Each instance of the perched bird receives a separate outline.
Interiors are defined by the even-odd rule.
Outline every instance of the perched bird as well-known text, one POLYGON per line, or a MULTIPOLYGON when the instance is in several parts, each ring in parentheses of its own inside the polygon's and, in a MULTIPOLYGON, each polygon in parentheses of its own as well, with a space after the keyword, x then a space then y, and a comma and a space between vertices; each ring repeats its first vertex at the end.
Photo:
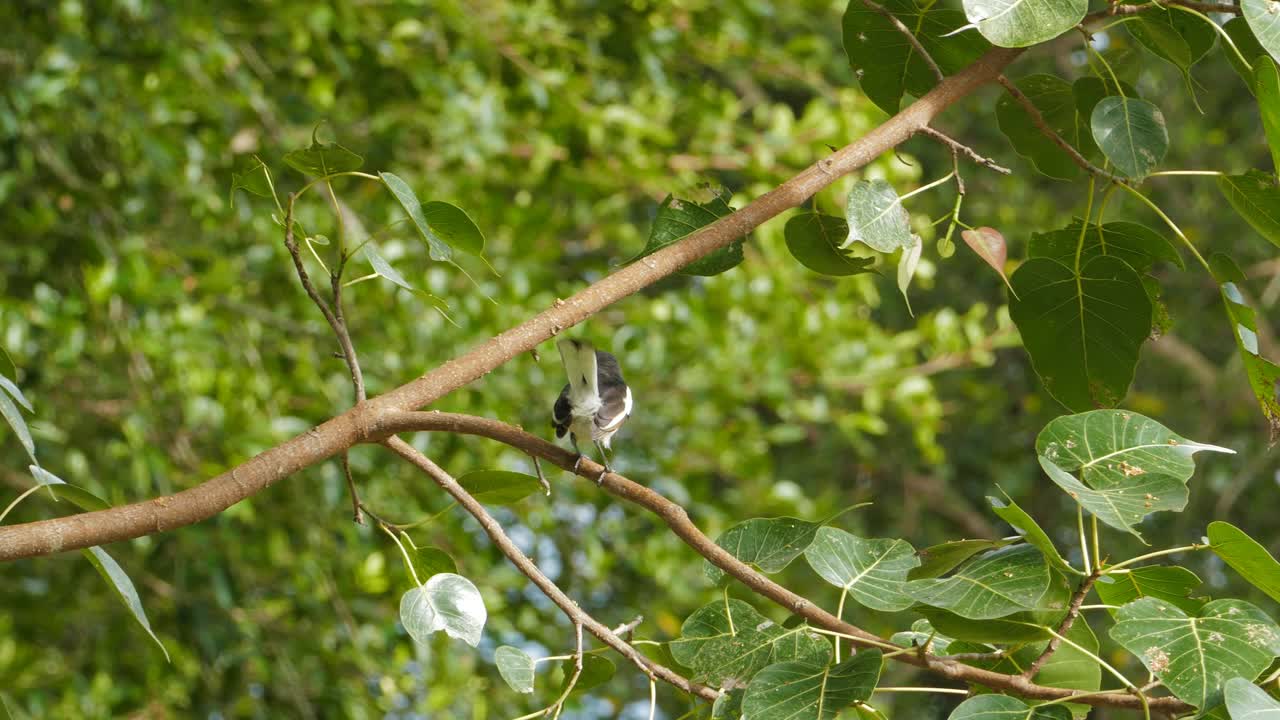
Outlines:
POLYGON ((612 472, 606 453, 612 438, 632 412, 632 393, 623 378, 617 359, 610 353, 595 349, 589 342, 562 338, 557 344, 569 381, 562 390, 554 406, 552 418, 557 438, 562 438, 568 432, 579 463, 583 456, 577 445, 579 439, 592 441, 600 454, 604 470, 596 482, 602 482, 605 474, 612 472))

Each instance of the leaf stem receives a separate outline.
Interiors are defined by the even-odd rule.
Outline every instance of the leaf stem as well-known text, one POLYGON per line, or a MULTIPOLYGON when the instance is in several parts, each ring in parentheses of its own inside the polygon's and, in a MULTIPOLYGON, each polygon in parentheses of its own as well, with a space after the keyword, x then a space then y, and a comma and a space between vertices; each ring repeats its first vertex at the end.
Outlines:
POLYGON ((1221 176, 1226 174, 1220 171, 1200 170, 1169 170, 1167 171, 1161 171, 1150 173, 1147 177, 1176 176, 1221 176))
POLYGON ((941 178, 914 190, 904 195, 900 196, 899 201, 903 202, 916 195, 943 184, 949 181, 955 174, 954 170, 941 178))
POLYGON ((1140 200, 1155 212, 1175 233, 1179 237, 1205 269, 1212 274, 1212 270, 1205 259, 1172 219, 1165 213, 1152 201, 1135 188, 1125 184, 1117 184, 1140 200))
POLYGON ((1252 73, 1253 67, 1243 55, 1230 36, 1221 26, 1206 15, 1194 9, 1176 4, 1168 4, 1167 7, 1189 13, 1202 19, 1221 36, 1223 40, 1233 51, 1242 64, 1252 73))
POLYGON ((295 197, 299 197, 316 184, 329 181, 333 178, 347 176, 359 177, 378 181, 382 183, 382 179, 378 176, 356 171, 347 171, 324 176, 311 180, 295 193, 295 197))
POLYGON ((1081 547, 1084 569, 1087 576, 1093 572, 1084 527, 1083 510, 1083 506, 1078 506, 1077 521, 1081 547))
POLYGON ((1099 534, 1098 530, 1099 528, 1097 516, 1091 516, 1091 529, 1092 537, 1093 557, 1096 565, 1100 567, 1102 563, 1102 557, 1100 550, 1099 534))
POLYGON ((949 694, 966 695, 971 694, 969 690, 958 688, 926 687, 877 687, 872 691, 876 693, 930 693, 949 694))
POLYGON ((0 512, 0 523, 2 523, 4 519, 20 502, 40 489, 43 485, 38 484, 23 492, 6 507, 3 512, 0 512))
POLYGON ((1042 628, 1057 639, 1089 657, 1101 667, 1107 670, 1131 690, 1140 693, 1140 689, 1116 669, 1096 654, 1079 644, 1060 634, 1051 628, 1046 626, 1029 623, 1018 623, 1025 625, 1042 628))
POLYGON ((1191 544, 1158 551, 1145 554, 1108 567, 1102 571, 1102 574, 1111 574, 1122 568, 1151 559, 1178 553, 1206 549, 1210 545, 1202 544, 1191 544))
MULTIPOLYGON (((837 611, 837 619, 843 620, 843 611, 848 592, 849 586, 845 585, 842 589, 841 595, 839 601, 837 611)), ((840 639, 836 638, 834 658, 837 665, 841 660, 841 646, 840 639)))
POLYGON ((383 530, 396 544, 399 548, 406 564, 416 585, 421 587, 422 583, 417 575, 416 570, 404 546, 399 539, 386 524, 379 522, 379 528, 383 530))

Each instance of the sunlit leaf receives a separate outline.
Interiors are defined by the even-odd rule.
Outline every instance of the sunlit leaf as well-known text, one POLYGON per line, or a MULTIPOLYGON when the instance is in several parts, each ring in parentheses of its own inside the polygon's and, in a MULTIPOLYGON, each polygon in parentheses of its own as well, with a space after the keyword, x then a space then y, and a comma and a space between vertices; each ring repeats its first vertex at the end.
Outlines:
MULTIPOLYGON (((1018 101, 1006 93, 996 103, 996 117, 1000 130, 1010 141, 1018 154, 1031 160, 1039 172, 1056 179, 1075 179, 1082 171, 1072 158, 1033 124, 1027 112, 1018 101)), ((1078 115, 1076 101, 1071 84, 1056 76, 1045 74, 1034 74, 1015 81, 1015 85, 1037 109, 1051 129, 1083 154, 1087 154, 1095 147, 1086 120, 1078 115)))
MULTIPOLYGON (((735 525, 727 530, 716 540, 717 544, 743 562, 754 565, 764 572, 773 573, 781 571, 805 550, 814 539, 816 533, 821 524, 788 517, 774 518, 754 518, 735 525)), ((707 561, 704 565, 704 571, 709 580, 717 584, 725 578, 724 571, 707 561)))
POLYGON ((921 562, 920 566, 910 571, 909 576, 910 580, 933 578, 942 576, 973 556, 982 552, 1008 546, 1015 541, 1003 540, 970 539, 944 542, 918 551, 921 562))
POLYGON ((498 505, 512 504, 542 489, 541 481, 537 477, 518 472, 491 470, 482 470, 468 473, 458 478, 458 482, 476 499, 485 504, 498 505))
POLYGON ((682 625, 680 638, 670 643, 670 651, 676 661, 692 670, 694 679, 719 687, 729 685, 733 681, 745 683, 762 668, 773 663, 793 660, 824 664, 829 661, 831 652, 830 643, 810 631, 807 625, 802 624, 792 628, 784 628, 769 621, 744 601, 729 599, 708 604, 691 614, 682 625))
POLYGON ((534 660, 522 650, 508 645, 503 645, 496 649, 494 655, 494 662, 503 680, 514 690, 521 693, 532 693, 534 688, 534 660))
POLYGON ((0 391, 6 392, 24 408, 29 412, 33 412, 33 408, 30 402, 24 395, 16 384, 4 375, 0 375, 0 391))
POLYGON ((870 272, 875 259, 856 256, 841 246, 848 234, 848 225, 842 218, 814 213, 805 213, 792 217, 784 227, 784 237, 788 250, 800 263, 811 270, 825 275, 844 276, 870 272))
POLYGON ((1126 262, 1112 256, 1098 256, 1083 265, 1079 277, 1070 267, 1050 258, 1032 258, 1021 265, 1010 278, 1015 295, 1010 302, 1010 315, 1018 328, 1033 365, 1048 392, 1063 405, 1077 411, 1114 406, 1122 400, 1133 377, 1141 345, 1148 338, 1152 325, 1152 306, 1139 276, 1126 262))
POLYGON ((1197 615, 1190 616, 1170 603, 1154 598, 1143 598, 1125 606, 1116 614, 1116 622, 1110 631, 1111 637, 1139 659, 1177 697, 1197 707, 1206 708, 1222 702, 1222 685, 1231 678, 1240 677, 1250 680, 1266 669, 1280 652, 1280 627, 1257 607, 1241 600, 1216 600, 1205 605, 1197 615))
MULTIPOLYGON (((712 199, 704 203, 667 196, 659 207, 644 249, 628 262, 634 262, 673 243, 699 229, 733 213, 734 209, 728 203, 731 194, 719 191, 712 199)), ((681 272, 688 275, 705 276, 714 276, 732 269, 743 261, 743 239, 741 238, 684 267, 681 272)))
POLYGON ((432 228, 423 210, 423 205, 410 187, 403 179, 389 172, 378 173, 388 189, 408 215, 423 241, 427 243, 430 258, 437 261, 451 261, 452 249, 432 228))
POLYGON ((1273 0, 1241 0, 1240 4, 1244 18, 1261 46, 1274 58, 1280 58, 1280 14, 1274 10, 1273 0))
POLYGON ((994 512, 1022 534, 1028 543, 1039 550, 1052 565, 1067 572, 1076 572, 1061 555, 1048 535, 1033 518, 1008 497, 1004 500, 988 496, 987 499, 994 512))
POLYGON ((46 486, 56 500, 66 500, 86 511, 95 511, 109 508, 110 504, 101 498, 78 486, 66 483, 62 479, 45 469, 35 465, 29 465, 29 470, 39 485, 46 486))
POLYGON ((1218 282, 1232 331, 1252 389, 1268 424, 1270 441, 1273 445, 1280 437, 1280 366, 1261 356, 1258 340, 1258 329, 1254 310, 1246 304, 1237 284, 1244 280, 1244 276, 1231 258, 1221 253, 1216 253, 1208 259, 1218 282))
POLYGON ((167 662, 170 659, 167 650, 152 629, 139 595, 133 583, 124 569, 108 554, 101 547, 91 547, 81 551, 103 578, 113 589, 137 622, 160 648, 167 662))
POLYGON ((1191 598, 1190 594, 1202 581, 1191 571, 1179 566, 1148 566, 1134 569, 1130 572, 1110 574, 1102 577, 1093 587, 1104 604, 1122 606, 1140 598, 1149 597, 1165 601, 1188 613, 1197 613, 1209 600, 1202 598, 1191 598))
POLYGON ((964 11, 969 21, 976 24, 983 36, 996 45, 1004 47, 1027 47, 1055 38, 1080 23, 1084 17, 1088 4, 1086 0, 963 0, 964 11))
POLYGON ((1091 224, 1086 231, 1082 219, 1075 218, 1069 226, 1044 233, 1032 233, 1027 250, 1028 258, 1041 257, 1053 259, 1068 267, 1074 267, 1078 251, 1081 266, 1099 256, 1111 256, 1121 259, 1138 273, 1148 272, 1157 261, 1168 261, 1183 269, 1185 265, 1175 246, 1163 235, 1141 224, 1124 221, 1111 222, 1101 225, 1091 224))
POLYGON ((907 291, 922 255, 923 243, 921 236, 912 234, 912 243, 904 248, 899 261, 897 277, 898 287, 907 305, 908 312, 913 316, 907 291))
POLYGON ((1280 563, 1269 553, 1265 547, 1238 528, 1226 522, 1216 521, 1209 524, 1207 531, 1211 549, 1217 555, 1229 566, 1251 584, 1264 592, 1273 599, 1280 603, 1280 563))
POLYGON ((1248 679, 1241 677, 1236 677, 1227 681, 1224 686, 1224 694, 1226 705, 1232 720, 1280 720, 1280 702, 1248 679))
POLYGON ((974 230, 963 230, 961 234, 962 238, 971 249, 999 274, 1002 279, 1012 289, 1004 269, 1007 261, 1007 244, 1002 234, 993 228, 987 227, 980 227, 974 230))
POLYGON ((235 190, 242 189, 252 194, 264 197, 274 197, 273 190, 268 168, 258 156, 255 155, 237 162, 238 170, 232 174, 231 195, 231 202, 234 207, 235 190))
POLYGON ((952 711, 947 720, 1071 720, 1072 716, 1071 712, 1060 704, 1043 707, 1031 706, 1019 699, 1003 695, 987 694, 967 699, 952 711))
POLYGON ((1217 181, 1218 187, 1232 207, 1245 220, 1261 235, 1276 246, 1280 246, 1280 188, 1277 184, 1276 177, 1258 170, 1253 170, 1243 175, 1229 176, 1218 176, 1217 181))
POLYGON ((1113 96, 1102 99, 1094 109, 1090 122, 1093 138, 1102 152, 1122 174, 1130 178, 1143 178, 1163 160, 1168 149, 1169 139, 1164 116, 1158 107, 1148 101, 1134 98, 1113 96))
POLYGON ((405 629, 416 642, 426 644, 432 633, 442 630, 451 637, 462 640, 473 647, 478 646, 487 615, 483 600, 476 586, 467 578, 451 573, 442 573, 433 576, 422 586, 412 588, 403 595, 400 604, 400 620, 405 629))
POLYGON ((485 239, 480 229, 463 209, 446 202, 438 201, 430 201, 422 204, 422 213, 431 229, 446 243, 453 248, 474 256, 484 255, 485 239))
POLYGON ((1273 59, 1267 55, 1257 58, 1254 64, 1253 84, 1263 124, 1273 160, 1273 172, 1280 173, 1280 70, 1273 59))
POLYGON ((847 590, 851 599, 867 607, 883 611, 903 610, 913 604, 912 599, 903 593, 903 586, 911 569, 919 565, 919 560, 910 544, 902 539, 863 539, 836 528, 824 527, 818 530, 816 537, 804 552, 808 564, 827 582, 847 590))
POLYGON ((35 446, 28 427, 19 409, 7 393, 0 392, 0 413, 11 427, 33 463, 36 463, 35 446))
POLYGON ((884 179, 858 181, 850 191, 846 206, 846 221, 848 225, 848 233, 844 246, 854 242, 862 242, 882 253, 890 253, 909 246, 912 242, 908 215, 892 186, 884 179))
POLYGON ((843 662, 833 666, 808 662, 787 662, 771 665, 760 671, 748 686, 743 702, 743 715, 754 720, 830 720, 851 704, 868 699, 877 684, 883 663, 882 652, 874 649, 864 649, 843 662))
POLYGON ((1186 506, 1188 491, 1185 483, 1170 475, 1144 474, 1131 478, 1123 484, 1100 489, 1088 487, 1042 454, 1039 458, 1041 466, 1053 481, 1086 510, 1111 527, 1128 532, 1142 540, 1142 536, 1135 528, 1149 513, 1166 510, 1180 511, 1186 506))
POLYGON ((443 573, 456 573, 457 566, 451 555, 439 548, 428 546, 415 548, 414 556, 416 560, 416 566, 423 577, 429 577, 443 573))
POLYGON ((1049 587, 1050 573, 1044 557, 1034 546, 1018 545, 989 552, 963 566, 954 574, 943 579, 914 580, 906 584, 904 592, 919 603, 948 610, 966 618, 979 620, 1002 617, 1016 612, 1035 608, 1049 587))
POLYGON ((363 158, 355 153, 336 143, 327 144, 319 142, 314 132, 311 143, 306 149, 291 151, 282 157, 285 163, 305 174, 318 177, 322 177, 341 172, 349 172, 359 169, 363 164, 363 158))

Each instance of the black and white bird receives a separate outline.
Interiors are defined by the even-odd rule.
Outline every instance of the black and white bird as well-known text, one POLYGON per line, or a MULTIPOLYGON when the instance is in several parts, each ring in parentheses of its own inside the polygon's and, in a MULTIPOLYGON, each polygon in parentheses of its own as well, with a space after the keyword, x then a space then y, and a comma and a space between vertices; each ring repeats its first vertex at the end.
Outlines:
POLYGON ((611 446, 611 439, 631 414, 633 403, 631 390, 623 379, 617 359, 610 353, 596 349, 588 342, 582 340, 562 339, 557 344, 569 381, 562 390, 554 406, 552 416, 557 438, 562 438, 567 433, 580 462, 583 456, 577 445, 579 439, 593 442, 600 454, 604 470, 597 482, 602 482, 605 474, 612 472, 606 452, 611 446))

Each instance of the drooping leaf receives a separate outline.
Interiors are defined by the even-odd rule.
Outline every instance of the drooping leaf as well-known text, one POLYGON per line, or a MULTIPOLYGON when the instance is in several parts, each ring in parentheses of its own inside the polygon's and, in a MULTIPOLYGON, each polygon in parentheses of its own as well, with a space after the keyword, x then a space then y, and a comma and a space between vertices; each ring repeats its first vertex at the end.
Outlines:
POLYGON ((29 412, 33 412, 33 407, 30 402, 24 395, 16 384, 4 375, 0 375, 0 390, 9 394, 24 408, 29 412))
POLYGON ((968 539, 970 540, 949 541, 917 551, 921 561, 920 566, 910 571, 908 576, 910 580, 933 578, 942 576, 973 556, 979 553, 1008 546, 1015 541, 1000 540, 968 539))
POLYGON ((911 244, 904 248, 899 261, 897 283, 900 291, 907 305, 908 312, 913 316, 907 291, 922 255, 923 241, 919 235, 912 234, 911 244))
POLYGON ((46 486, 56 500, 66 500, 86 511, 95 511, 109 508, 110 504, 92 493, 78 486, 67 483, 49 471, 36 465, 30 465, 29 470, 39 485, 46 486))
POLYGON ((1056 627, 1065 616, 1073 591, 1072 586, 1062 573, 1050 569, 1050 580, 1048 588, 1032 610, 1020 611, 1000 618, 973 620, 939 608, 923 607, 916 608, 938 631, 959 640, 948 647, 949 652, 958 652, 965 642, 980 644, 1019 644, 1046 641, 1050 638, 1044 627, 1056 627))
POLYGON ((1163 510, 1180 511, 1185 507, 1188 497, 1187 486, 1181 481, 1169 475, 1147 474, 1134 477, 1124 484, 1102 489, 1088 487, 1042 454, 1039 458, 1041 466, 1053 481, 1086 510, 1111 527, 1130 533, 1144 542, 1142 536, 1134 527, 1148 514, 1163 510))
MULTIPOLYGON (((659 207, 645 247, 639 254, 627 262, 633 262, 667 246, 703 227, 734 212, 728 203, 730 196, 727 192, 720 192, 705 204, 668 195, 659 207)), ((735 267, 743 261, 743 239, 739 239, 682 268, 682 274, 701 276, 715 276, 735 267)))
MULTIPOLYGON (((574 693, 586 692, 603 684, 613 677, 616 671, 615 665, 609 658, 597 655, 583 655, 583 668, 573 688, 574 693)), ((561 667, 564 679, 561 689, 562 693, 575 670, 575 659, 571 658, 561 662, 561 667)))
POLYGON ((1007 286, 1012 289, 1004 269, 1007 261, 1007 244, 1002 234, 998 231, 989 227, 980 227, 975 230, 963 230, 961 234, 962 238, 971 249, 998 273, 1007 286))
POLYGON ((1236 677, 1227 681, 1224 686, 1224 694, 1226 705, 1232 720, 1280 720, 1280 702, 1246 678, 1236 677))
POLYGON ((1018 531, 1030 545, 1038 549, 1051 564, 1060 569, 1069 572, 1076 572, 1061 555, 1048 535, 1032 517, 1006 496, 1005 500, 988 496, 987 499, 994 512, 1018 531))
POLYGON ((139 595, 127 573, 115 560, 101 548, 94 546, 81 551, 103 578, 113 589, 134 618, 162 651, 167 662, 170 659, 166 648, 152 629, 139 595))
POLYGON ((926 651, 932 654, 943 656, 949 653, 949 647, 954 639, 937 631, 928 620, 922 618, 914 621, 909 631, 901 631, 893 634, 890 639, 893 644, 905 647, 920 647, 928 643, 926 651))
POLYGON ((842 218, 815 213, 804 213, 790 218, 784 228, 784 237, 788 250, 800 263, 811 270, 825 275, 844 276, 870 272, 874 259, 855 256, 841 246, 848 234, 848 225, 842 218))
POLYGON ((880 179, 858 181, 849 193, 846 206, 846 220, 849 227, 845 245, 859 240, 881 253, 890 253, 909 246, 912 242, 908 215, 898 195, 887 181, 880 179))
POLYGON ((770 665, 759 672, 748 686, 743 701, 743 715, 754 720, 830 720, 854 702, 867 700, 877 684, 883 662, 882 653, 875 649, 864 649, 843 662, 833 666, 808 662, 787 662, 770 665))
POLYGON ((1095 108, 1091 117, 1091 126, 1093 137, 1099 148, 1120 173, 1130 178, 1141 179, 1163 160, 1168 149, 1169 139, 1164 116, 1156 105, 1141 99, 1113 96, 1102 99, 1095 108))
MULTIPOLYGON (((1191 571, 1179 566, 1148 566, 1134 569, 1130 572, 1110 574, 1102 577, 1094 587, 1103 603, 1109 605, 1122 606, 1144 597, 1156 598, 1169 603, 1188 613, 1198 613, 1208 599, 1190 597, 1190 593, 1201 584, 1201 580, 1191 571)), ((1113 615, 1118 611, 1111 611, 1113 615)))
POLYGON ((1205 709, 1222 701, 1222 685, 1231 678, 1240 677, 1251 679, 1266 669, 1280 652, 1280 628, 1264 613, 1255 606, 1241 600, 1216 600, 1205 605, 1197 615, 1190 616, 1170 603, 1154 598, 1143 598, 1125 606, 1116 614, 1116 622, 1109 632, 1112 638, 1135 656, 1181 700, 1205 709))
MULTIPOLYGON (((1263 48, 1252 31, 1247 21, 1242 17, 1236 16, 1228 20, 1222 27, 1245 59, 1256 67, 1255 59, 1267 55, 1267 51, 1263 48)), ((1253 70, 1242 63, 1239 57, 1228 48, 1224 48, 1224 53, 1251 93, 1256 93, 1253 70)))
POLYGON ((1111 256, 1121 259, 1138 273, 1146 273, 1158 261, 1168 261, 1184 269, 1184 263, 1175 246, 1164 236, 1141 224, 1123 221, 1105 223, 1101 225, 1091 224, 1086 231, 1082 219, 1076 218, 1067 227, 1044 233, 1033 233, 1028 244, 1027 254, 1029 258, 1041 257, 1053 259, 1068 267, 1074 267, 1078 249, 1081 266, 1099 256, 1111 256))
POLYGON ((427 243, 430 259, 443 262, 451 261, 452 249, 432 228, 423 210, 423 205, 407 182, 398 176, 388 172, 379 173, 385 185, 408 215, 423 241, 427 243))
POLYGON ((294 150, 284 155, 283 161, 295 169, 305 174, 317 177, 322 177, 341 172, 349 172, 359 169, 363 164, 363 157, 336 143, 320 143, 314 132, 311 143, 306 149, 294 150))
POLYGON ((1055 418, 1041 431, 1036 440, 1036 451, 1067 472, 1081 472, 1081 479, 1092 488, 1100 490, 1129 486, 1134 479, 1150 474, 1168 476, 1185 483, 1195 471, 1193 455, 1201 451, 1235 454, 1233 450, 1217 446, 1198 443, 1179 436, 1157 422, 1137 413, 1123 410, 1099 410, 1055 418))
POLYGON ((252 194, 264 197, 273 197, 273 189, 268 168, 258 156, 254 155, 237 162, 237 171, 233 172, 231 188, 231 202, 234 207, 235 190, 242 189, 252 194))
POLYGON ((0 413, 11 427, 33 463, 36 463, 35 446, 28 427, 18 408, 6 393, 0 391, 0 413))
MULTIPOLYGON (((816 533, 821 524, 788 517, 774 518, 754 518, 730 527, 715 542, 743 562, 754 565, 765 573, 776 573, 783 569, 812 543, 816 533)), ((704 565, 704 574, 714 583, 719 584, 725 577, 724 571, 707 561, 704 565)))
POLYGON ((458 478, 458 482, 476 499, 485 504, 500 505, 512 504, 542 489, 541 481, 537 477, 518 472, 491 470, 482 470, 468 473, 458 478))
POLYGON ((372 243, 366 243, 362 249, 366 257, 376 274, 405 289, 429 301, 442 312, 448 309, 448 304, 440 297, 414 287, 385 259, 372 243))
POLYGON ((1152 326, 1152 307, 1139 275, 1126 262, 1112 256, 1099 256, 1082 265, 1079 276, 1068 266, 1048 258, 1033 258, 1023 263, 1010 278, 1015 295, 1010 302, 1010 315, 1017 326, 1033 364, 1047 391, 1064 406, 1077 411, 1114 406, 1122 400, 1133 377, 1140 349, 1152 326))
MULTIPOLYGON (((861 2, 849 2, 843 18, 843 46, 851 67, 858 76, 864 94, 889 115, 898 113, 904 93, 920 96, 928 92, 937 82, 935 74, 916 48, 890 20, 861 2)), ((939 5, 918 5, 910 0, 887 0, 880 4, 914 33, 917 39, 944 74, 951 74, 969 65, 991 46, 979 34, 967 33, 944 37, 965 23, 964 15, 959 10, 939 5)))
POLYGON ((485 245, 485 238, 480 229, 463 209, 446 202, 440 201, 430 201, 422 204, 422 213, 431 229, 449 246, 462 252, 475 256, 482 256, 485 245))
POLYGON ((734 681, 746 683, 762 668, 773 663, 788 661, 804 661, 822 665, 829 662, 831 650, 828 642, 810 631, 806 624, 786 629, 767 620, 745 602, 729 599, 708 604, 691 614, 682 625, 680 638, 670 643, 669 648, 674 659, 692 671, 694 679, 720 688, 734 681))
MULTIPOLYGON (((1000 130, 1009 140, 1018 154, 1031 160, 1038 171, 1050 177, 1060 179, 1073 179, 1079 176, 1081 169, 1070 156, 1036 127, 1022 105, 1010 95, 1004 94, 996 104, 996 117, 1000 130)), ((1072 85, 1054 75, 1035 74, 1017 80, 1015 85, 1037 109, 1051 129, 1083 154, 1088 155, 1094 147, 1086 119, 1078 115, 1072 85)))
POLYGON ((1230 204, 1243 219, 1261 235, 1276 246, 1280 246, 1280 188, 1277 184, 1276 177, 1258 170, 1252 170, 1243 175, 1229 176, 1218 176, 1217 181, 1218 187, 1230 204))
POLYGON ((1154 12, 1145 12, 1125 24, 1126 28, 1146 49, 1176 66, 1188 81, 1191 67, 1211 50, 1216 39, 1216 32, 1204 21, 1187 13, 1158 7, 1154 12))
POLYGON ((962 567, 954 574, 942 579, 913 580, 905 585, 904 592, 918 602, 950 611, 965 618, 978 620, 1002 617, 1023 610, 1034 609, 1050 586, 1050 574, 1044 556, 1034 547, 1027 545, 1018 545, 992 551, 975 559, 962 567))
POLYGON ((1209 524, 1208 533, 1211 550, 1248 582, 1264 592, 1276 601, 1280 603, 1280 564, 1262 545, 1238 528, 1226 522, 1216 521, 1209 524))
POLYGON ((1273 173, 1280 173, 1280 71, 1272 57, 1263 55, 1254 62, 1253 84, 1265 132, 1273 160, 1273 173))
POLYGON ((520 693, 532 693, 534 688, 534 672, 535 664, 533 659, 521 649, 506 644, 495 649, 494 662, 503 680, 514 690, 520 693))
POLYGON ((809 565, 827 582, 847 590, 850 598, 864 606, 881 611, 900 611, 913 604, 912 599, 903 593, 903 586, 911 569, 919 565, 919 560, 910 544, 901 539, 863 539, 836 528, 822 527, 804 553, 809 565))
POLYGON ((1280 58, 1280 13, 1274 12, 1271 0, 1242 0, 1241 5, 1243 15, 1259 44, 1274 58, 1280 58))
POLYGON ((416 566, 422 577, 429 577, 443 573, 457 573, 456 563, 448 553, 438 547, 425 546, 415 548, 414 556, 416 560, 416 566))
POLYGON ((1043 707, 1036 707, 1028 705, 1022 700, 1004 695, 986 694, 967 699, 952 711, 947 720, 1071 720, 1072 716, 1071 712, 1060 704, 1043 707))
POLYGON ((1013 48, 1030 46, 1055 38, 1081 22, 1086 12, 1088 3, 1084 0, 964 0, 963 4, 966 16, 971 23, 975 23, 982 35, 995 45, 1013 48))
POLYGON ((1280 366, 1261 356, 1258 341, 1255 311, 1247 305, 1236 283, 1242 281, 1244 276, 1231 258, 1221 253, 1216 253, 1209 258, 1209 262, 1219 283, 1225 307, 1250 384, 1268 424, 1271 445, 1280 439, 1280 366))
POLYGON ((425 644, 432 633, 442 630, 451 637, 462 640, 473 647, 479 644, 483 627, 487 619, 487 613, 482 597, 474 584, 466 578, 453 573, 441 573, 433 576, 422 586, 412 588, 403 595, 400 604, 400 620, 405 629, 415 641, 425 644))

